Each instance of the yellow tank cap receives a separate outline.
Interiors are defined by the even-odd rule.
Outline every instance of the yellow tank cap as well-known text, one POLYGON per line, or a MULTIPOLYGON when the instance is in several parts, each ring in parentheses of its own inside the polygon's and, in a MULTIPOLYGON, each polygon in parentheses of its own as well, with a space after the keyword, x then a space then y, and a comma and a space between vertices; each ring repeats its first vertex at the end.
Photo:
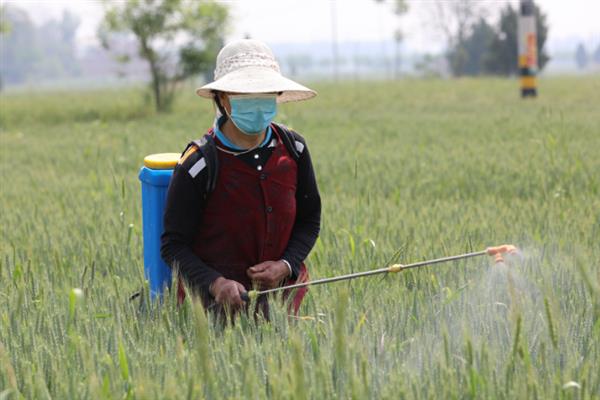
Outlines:
POLYGON ((160 153, 158 154, 153 154, 149 155, 144 158, 144 166, 151 169, 173 169, 178 162, 180 158, 180 153, 160 153))

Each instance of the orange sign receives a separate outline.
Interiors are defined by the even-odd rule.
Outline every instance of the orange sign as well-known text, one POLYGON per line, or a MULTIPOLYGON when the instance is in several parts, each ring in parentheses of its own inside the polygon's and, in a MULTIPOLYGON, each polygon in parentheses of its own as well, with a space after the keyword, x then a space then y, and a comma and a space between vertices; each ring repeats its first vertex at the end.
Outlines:
POLYGON ((534 33, 527 34, 526 43, 527 66, 531 68, 537 68, 537 47, 536 34, 534 33))

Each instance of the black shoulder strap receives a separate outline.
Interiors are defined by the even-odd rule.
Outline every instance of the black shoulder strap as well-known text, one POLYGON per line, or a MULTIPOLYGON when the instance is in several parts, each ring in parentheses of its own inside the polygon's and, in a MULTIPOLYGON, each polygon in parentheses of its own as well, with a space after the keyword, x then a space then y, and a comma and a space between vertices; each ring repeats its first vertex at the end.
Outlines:
POLYGON ((283 143, 290 154, 295 161, 298 161, 300 155, 296 147, 296 139, 293 131, 288 128, 284 125, 275 123, 272 124, 276 128, 283 143))
POLYGON ((207 178, 205 190, 205 194, 207 195, 213 191, 216 185, 218 174, 219 164, 216 145, 211 134, 205 134, 202 139, 193 141, 189 143, 186 149, 192 146, 196 146, 204 158, 206 163, 207 173, 207 178))

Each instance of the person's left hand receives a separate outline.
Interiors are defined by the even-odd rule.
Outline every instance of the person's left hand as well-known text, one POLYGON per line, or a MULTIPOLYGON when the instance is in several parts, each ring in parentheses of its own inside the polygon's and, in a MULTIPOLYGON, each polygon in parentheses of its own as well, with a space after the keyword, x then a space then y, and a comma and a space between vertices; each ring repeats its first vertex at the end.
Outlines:
POLYGON ((283 279, 289 276, 289 269, 283 261, 266 261, 251 267, 247 270, 247 274, 252 280, 258 284, 261 289, 269 289, 277 287, 283 279))

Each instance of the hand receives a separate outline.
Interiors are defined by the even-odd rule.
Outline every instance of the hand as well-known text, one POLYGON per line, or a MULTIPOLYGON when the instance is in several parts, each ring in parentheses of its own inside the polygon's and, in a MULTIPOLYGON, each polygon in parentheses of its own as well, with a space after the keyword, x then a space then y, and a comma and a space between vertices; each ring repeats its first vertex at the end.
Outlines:
POLYGON ((242 306, 245 302, 240 298, 240 294, 246 291, 243 285, 237 281, 226 279, 222 277, 218 277, 211 285, 209 290, 218 304, 222 304, 236 306, 242 306))
POLYGON ((263 289, 270 289, 278 286, 283 279, 289 276, 290 271, 285 262, 281 261, 266 261, 251 267, 247 271, 247 275, 263 289))

